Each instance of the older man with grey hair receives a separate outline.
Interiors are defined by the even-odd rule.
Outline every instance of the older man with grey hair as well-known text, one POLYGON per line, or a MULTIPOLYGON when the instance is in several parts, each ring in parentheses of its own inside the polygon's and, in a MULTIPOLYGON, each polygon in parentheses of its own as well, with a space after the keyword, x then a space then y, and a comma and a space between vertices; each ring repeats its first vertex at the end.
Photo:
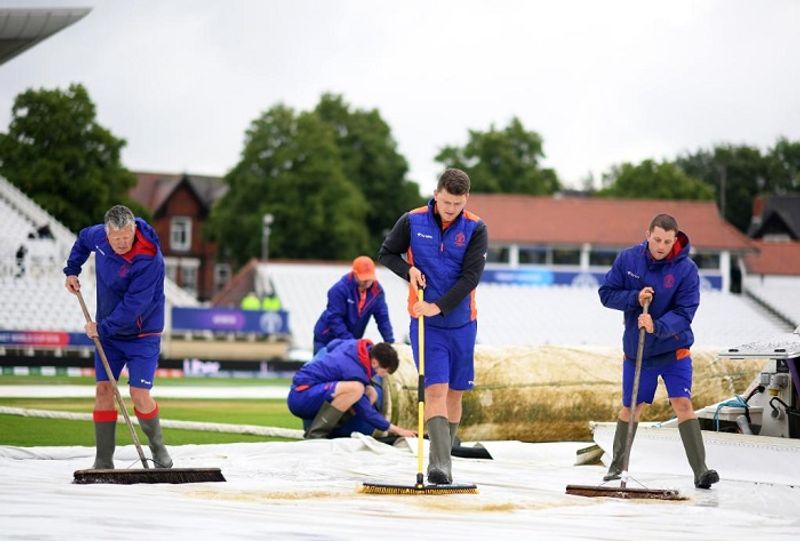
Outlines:
MULTIPOLYGON (((173 464, 164 443, 159 418, 159 409, 151 394, 160 351, 160 337, 164 324, 164 262, 158 237, 154 229, 141 218, 136 218, 130 208, 117 204, 106 212, 104 222, 81 230, 64 267, 66 289, 74 294, 80 290, 79 273, 91 252, 95 253, 97 308, 94 322, 85 324, 88 337, 99 339, 107 356, 114 380, 118 380, 123 367, 127 365, 130 393, 140 425, 147 436, 156 468, 169 468, 173 464)), ((96 351, 95 357, 96 393, 94 414, 96 445, 95 469, 109 469, 114 467, 115 433, 117 414, 114 404, 113 387, 96 351)))

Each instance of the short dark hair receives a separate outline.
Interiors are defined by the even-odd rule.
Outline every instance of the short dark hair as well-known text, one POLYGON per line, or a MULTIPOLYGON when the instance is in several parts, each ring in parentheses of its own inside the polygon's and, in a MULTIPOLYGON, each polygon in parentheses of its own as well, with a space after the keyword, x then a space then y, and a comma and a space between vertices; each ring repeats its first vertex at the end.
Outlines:
POLYGON ((369 357, 376 359, 381 367, 387 369, 390 374, 393 374, 397 369, 399 365, 399 358, 396 351, 389 343, 381 342, 373 346, 369 357))
POLYGON ((444 171, 439 178, 437 186, 437 191, 444 189, 449 193, 453 195, 461 195, 468 194, 470 190, 470 180, 468 174, 461 170, 454 168, 449 168, 444 171))
POLYGON ((678 224, 676 219, 670 215, 666 214, 659 214, 654 217, 649 226, 649 231, 652 232, 655 227, 659 227, 665 231, 673 231, 677 234, 679 230, 678 224))

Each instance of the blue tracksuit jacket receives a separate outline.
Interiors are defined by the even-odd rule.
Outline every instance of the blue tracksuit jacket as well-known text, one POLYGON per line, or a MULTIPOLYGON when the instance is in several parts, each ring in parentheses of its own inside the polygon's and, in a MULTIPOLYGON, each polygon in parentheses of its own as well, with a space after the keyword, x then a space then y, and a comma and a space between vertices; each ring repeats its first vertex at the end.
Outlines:
MULTIPOLYGON (((303 366, 294 376, 292 384, 294 388, 305 385, 310 386, 323 383, 343 381, 358 381, 368 386, 373 374, 369 355, 372 347, 372 342, 366 339, 351 339, 343 340, 337 339, 332 341, 326 346, 327 354, 320 358, 303 366)), ((391 424, 370 403, 364 394, 353 406, 356 415, 362 416, 374 427, 385 432, 391 424)))
POLYGON ((665 259, 658 261, 650 255, 646 241, 621 252, 608 272, 598 292, 603 306, 624 311, 625 330, 623 337, 623 347, 626 358, 635 359, 638 345, 638 316, 643 311, 638 302, 638 293, 646 286, 654 288, 654 296, 649 310, 654 322, 654 334, 645 334, 644 360, 674 359, 679 349, 688 349, 694 342, 691 324, 699 304, 699 276, 696 264, 689 258, 690 244, 688 237, 682 232, 678 232, 673 250, 665 259))
POLYGON ((157 234, 153 228, 142 219, 136 218, 136 236, 132 249, 123 256, 116 254, 109 244, 103 224, 91 226, 81 230, 68 258, 64 274, 79 276, 82 267, 91 252, 95 252, 97 307, 95 318, 100 338, 129 339, 159 334, 163 331, 165 302, 164 291, 164 263, 157 234))
POLYGON ((378 329, 385 342, 394 342, 393 330, 388 315, 388 309, 383 288, 376 280, 366 292, 366 298, 362 308, 359 312, 359 301, 360 297, 357 280, 353 272, 349 272, 329 289, 327 307, 320 316, 314 328, 314 342, 324 345, 335 339, 362 338, 371 317, 374 315, 378 329))

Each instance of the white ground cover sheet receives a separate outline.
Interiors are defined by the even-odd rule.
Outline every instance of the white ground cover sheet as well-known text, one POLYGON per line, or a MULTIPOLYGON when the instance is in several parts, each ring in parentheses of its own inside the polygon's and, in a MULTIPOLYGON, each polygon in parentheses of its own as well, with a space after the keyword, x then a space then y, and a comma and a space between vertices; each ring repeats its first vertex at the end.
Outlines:
MULTIPOLYGON (((365 436, 347 439, 269 443, 174 446, 170 448, 177 468, 220 467, 228 481, 224 483, 169 485, 72 485, 73 470, 90 468, 95 450, 90 447, 54 447, 20 448, 0 445, 0 539, 39 539, 168 540, 179 539, 485 539, 490 535, 497 539, 704 539, 800 539, 800 489, 785 485, 723 480, 710 491, 695 490, 688 469, 685 475, 645 474, 636 477, 650 488, 676 488, 690 497, 687 502, 633 501, 565 495, 566 484, 600 484, 604 470, 603 466, 574 466, 575 452, 586 443, 529 444, 511 441, 483 443, 496 460, 454 459, 455 482, 474 482, 480 487, 479 495, 395 496, 359 494, 356 489, 361 481, 413 485, 416 470, 415 439, 391 448, 365 436)), ((129 445, 117 448, 116 467, 140 467, 134 447, 129 445)))

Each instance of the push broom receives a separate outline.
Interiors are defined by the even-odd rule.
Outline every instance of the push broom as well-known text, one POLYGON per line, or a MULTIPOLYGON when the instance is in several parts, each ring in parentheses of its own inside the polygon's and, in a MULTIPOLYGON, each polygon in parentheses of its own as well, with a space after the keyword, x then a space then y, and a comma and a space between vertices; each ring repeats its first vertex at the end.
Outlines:
MULTIPOLYGON (((620 487, 583 485, 567 485, 565 493, 569 494, 590 497, 612 497, 626 499, 684 500, 688 498, 680 495, 676 489, 652 489, 644 487, 627 487, 629 461, 633 438, 633 426, 635 422, 635 417, 643 356, 646 328, 640 328, 636 358, 630 411, 626 441, 622 467, 620 487)), ((650 302, 646 301, 643 307, 643 315, 648 313, 650 302)))
MULTIPOLYGON (((150 468, 135 430, 131 421, 99 338, 92 337, 108 378, 112 385, 114 397, 118 407, 121 411, 144 469, 92 469, 78 470, 74 472, 74 484, 92 484, 105 483, 110 484, 167 483, 176 484, 202 482, 224 482, 225 480, 219 468, 173 468, 169 469, 155 468, 150 468)), ((92 320, 80 291, 76 291, 87 324, 92 320)))
MULTIPOLYGON (((363 483, 359 488, 359 492, 370 494, 405 495, 423 495, 466 494, 477 494, 478 490, 475 484, 424 484, 424 447, 423 443, 424 423, 425 388, 424 382, 425 366, 424 360, 425 354, 424 325, 424 317, 420 315, 418 319, 418 355, 419 359, 418 376, 418 430, 417 467, 416 482, 412 485, 401 485, 370 483, 363 483)), ((423 290, 418 289, 418 300, 423 301, 423 290)))

